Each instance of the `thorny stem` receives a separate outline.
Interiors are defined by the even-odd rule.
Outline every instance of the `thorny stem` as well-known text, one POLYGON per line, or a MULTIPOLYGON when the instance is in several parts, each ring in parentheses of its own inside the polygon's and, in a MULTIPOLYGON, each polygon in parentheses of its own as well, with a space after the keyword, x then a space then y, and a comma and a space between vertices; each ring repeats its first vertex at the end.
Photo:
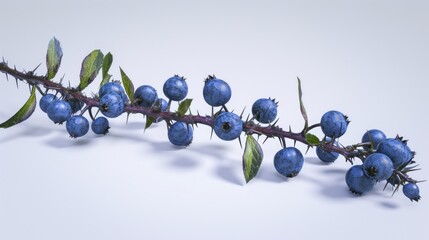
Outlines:
MULTIPOLYGON (((53 90, 83 102, 89 110, 92 119, 93 118, 91 108, 99 106, 99 100, 95 97, 90 97, 86 96, 81 92, 75 88, 65 87, 62 84, 51 81, 46 77, 36 75, 32 72, 22 72, 8 66, 4 59, 0 64, 0 71, 7 75, 7 79, 9 75, 18 80, 27 82, 29 85, 38 87, 42 86, 47 90, 53 90)), ((167 121, 167 122, 172 120, 184 122, 190 124, 201 124, 213 127, 214 121, 213 114, 204 116, 200 115, 187 115, 179 116, 177 113, 168 111, 166 112, 161 112, 154 110, 149 107, 144 107, 132 105, 126 105, 124 112, 128 113, 137 113, 149 116, 155 119, 161 118, 167 121)), ((286 131, 278 126, 268 125, 270 126, 263 126, 256 124, 251 120, 250 120, 243 123, 243 131, 247 134, 252 134, 263 135, 269 138, 277 138, 283 140, 286 138, 300 142, 310 147, 312 145, 306 140, 304 132, 295 133, 291 131, 286 131)), ((362 159, 369 153, 356 148, 360 146, 369 145, 366 143, 362 143, 344 147, 338 146, 328 142, 322 141, 320 144, 325 151, 336 152, 344 156, 350 163, 355 157, 362 159)), ((404 173, 396 170, 404 178, 410 181, 415 181, 404 173)), ((320 124, 318 123, 308 127, 307 131, 320 126, 320 124)))

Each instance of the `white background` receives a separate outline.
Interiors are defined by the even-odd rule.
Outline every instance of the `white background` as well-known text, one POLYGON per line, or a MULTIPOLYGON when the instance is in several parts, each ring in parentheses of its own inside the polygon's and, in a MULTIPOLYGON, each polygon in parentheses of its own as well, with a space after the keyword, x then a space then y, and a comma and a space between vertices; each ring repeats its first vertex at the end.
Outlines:
MULTIPOLYGON (((411 174, 417 179, 428 179, 429 159, 427 144, 429 53, 429 4, 425 1, 206 1, 0 1, 0 55, 19 69, 31 70, 42 62, 37 73, 43 75, 46 70, 44 63, 47 44, 53 36, 61 40, 64 56, 58 76, 65 75, 65 84, 77 85, 81 61, 94 48, 115 56, 111 72, 118 80, 120 65, 137 86, 150 83, 162 97, 162 83, 174 74, 186 76, 190 88, 188 97, 195 99, 191 109, 207 115, 211 111, 202 98, 203 81, 209 73, 228 81, 234 93, 228 107, 240 113, 246 105, 245 114, 257 98, 272 97, 279 101, 279 124, 287 129, 290 124, 295 132, 304 125, 299 111, 296 76, 300 77, 303 83, 304 99, 311 123, 317 123, 325 111, 334 109, 344 112, 352 119, 348 131, 340 140, 345 145, 357 143, 366 129, 379 128, 389 136, 404 135, 412 149, 418 152, 416 158, 423 170, 411 174)), ((238 142, 223 142, 215 137, 210 141, 210 129, 204 126, 195 129, 194 143, 186 149, 175 148, 167 141, 165 124, 159 124, 143 132, 144 119, 136 114, 131 116, 127 125, 125 115, 111 121, 111 133, 101 137, 91 133, 79 139, 69 138, 64 126, 54 125, 39 108, 28 121, 9 129, 0 129, 0 239, 298 239, 426 239, 429 235, 429 188, 427 182, 419 184, 423 200, 413 204, 400 192, 392 197, 390 188, 382 192, 383 182, 374 191, 357 198, 348 192, 343 176, 350 165, 341 158, 331 165, 320 164, 313 149, 308 152, 302 172, 295 179, 286 179, 276 173, 271 160, 280 147, 278 140, 268 140, 263 146, 265 158, 257 177, 246 185, 242 173, 241 157, 242 153, 238 142)), ((0 75, 0 123, 16 112, 28 96, 28 88, 21 82, 17 88, 14 80, 0 75)), ((86 90, 87 95, 98 90, 95 84, 86 90)), ((298 148, 305 152, 305 146, 297 144, 298 148)))

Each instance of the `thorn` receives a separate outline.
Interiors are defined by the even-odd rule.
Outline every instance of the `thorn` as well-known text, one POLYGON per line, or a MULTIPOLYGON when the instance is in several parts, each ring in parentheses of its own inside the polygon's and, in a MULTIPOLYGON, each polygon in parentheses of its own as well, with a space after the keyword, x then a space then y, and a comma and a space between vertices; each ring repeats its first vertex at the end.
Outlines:
POLYGON ((296 145, 297 141, 295 139, 294 141, 294 147, 296 147, 296 145))
POLYGON ((18 80, 15 76, 16 83, 17 89, 18 87, 18 80))
POLYGON ((7 81, 9 81, 8 74, 7 73, 5 74, 6 76, 7 81))
POLYGON ((289 125, 289 132, 292 132, 291 127, 291 125, 289 125))
POLYGON ((279 117, 273 124, 273 126, 275 126, 279 120, 279 117))
POLYGON ((242 145, 241 136, 239 136, 238 139, 240 146, 241 150, 243 148, 242 145))
POLYGON ((263 142, 262 144, 263 144, 267 141, 269 137, 267 135, 263 142))
POLYGON ((212 140, 213 132, 214 131, 213 126, 211 129, 210 140, 212 140))
POLYGON ((130 113, 127 113, 126 124, 128 124, 129 117, 130 113))
POLYGON ((244 112, 246 108, 247 107, 244 107, 240 115, 241 120, 242 119, 244 112))
POLYGON ((307 151, 306 149, 305 155, 306 155, 311 147, 312 146, 307 146, 307 151))
POLYGON ((34 72, 40 67, 41 63, 39 63, 34 69, 32 72, 34 72))

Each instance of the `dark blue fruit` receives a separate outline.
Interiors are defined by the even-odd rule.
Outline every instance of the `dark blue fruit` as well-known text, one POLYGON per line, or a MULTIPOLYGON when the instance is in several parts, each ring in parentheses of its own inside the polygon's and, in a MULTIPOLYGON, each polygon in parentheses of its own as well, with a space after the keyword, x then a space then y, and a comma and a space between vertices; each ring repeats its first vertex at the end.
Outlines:
POLYGON ((84 117, 80 115, 76 115, 71 117, 67 120, 66 127, 67 130, 70 135, 70 137, 75 138, 83 136, 88 132, 89 128, 89 124, 88 120, 84 117))
MULTIPOLYGON (((378 144, 383 140, 386 139, 386 135, 381 131, 377 129, 371 129, 364 134, 362 138, 362 143, 366 143, 367 142, 371 143, 371 148, 372 149, 377 149, 378 144)), ((369 150, 370 148, 370 147, 366 146, 362 146, 365 150, 369 150)))
POLYGON ((274 99, 261 98, 254 102, 252 106, 252 113, 254 118, 258 121, 262 123, 270 123, 274 121, 277 116, 277 104, 274 99))
POLYGON ((188 87, 185 78, 176 75, 172 77, 168 79, 167 79, 163 86, 163 91, 166 97, 171 100, 174 101, 180 101, 184 99, 187 95, 188 91, 188 87))
POLYGON ((366 175, 373 179, 377 181, 387 180, 392 174, 394 169, 393 164, 390 158, 384 154, 380 153, 374 153, 365 158, 365 160, 363 164, 363 168, 366 175))
POLYGON ((220 139, 228 141, 233 140, 239 137, 242 131, 243 127, 243 122, 239 116, 233 113, 229 112, 225 112, 221 113, 215 118, 214 123, 213 129, 215 133, 220 139))
POLYGON ((105 94, 100 100, 99 105, 100 103, 99 108, 102 114, 107 117, 111 118, 115 118, 119 116, 124 112, 125 106, 124 100, 123 100, 121 96, 115 93, 108 93, 110 94, 105 94))
POLYGON ((72 112, 70 104, 63 100, 56 100, 50 104, 47 110, 48 117, 55 123, 61 124, 62 123, 68 120, 71 116, 72 112))
POLYGON ((230 100, 231 96, 231 89, 229 85, 223 80, 219 79, 214 76, 209 76, 206 80, 203 89, 203 96, 206 102, 210 105, 215 107, 224 105, 230 100))
POLYGON ((388 138, 383 140, 382 140, 379 144, 377 148, 377 153, 382 153, 386 155, 392 160, 394 168, 396 168, 407 162, 411 157, 410 153, 407 149, 402 141, 398 139, 388 138))
POLYGON ((336 111, 328 111, 322 116, 320 124, 321 124, 321 128, 324 134, 329 137, 333 138, 337 138, 340 137, 346 132, 348 124, 348 121, 346 116, 340 112, 336 111))
POLYGON ((134 94, 135 102, 137 105, 145 107, 150 107, 157 101, 158 97, 156 90, 151 86, 147 85, 142 85, 144 86, 141 86, 136 89, 134 94))
POLYGON ((109 122, 107 118, 100 116, 102 117, 98 117, 92 122, 91 127, 92 131, 96 134, 107 134, 110 127, 109 126, 109 122))
POLYGON ((274 159, 274 165, 276 170, 282 175, 291 178, 297 176, 302 168, 303 167, 304 159, 302 154, 297 148, 293 147, 288 147, 282 149, 275 154, 274 159))
MULTIPOLYGON (((320 146, 317 146, 316 149, 316 153, 319 159, 324 162, 327 163, 331 163, 335 161, 339 156, 339 153, 335 152, 331 152, 324 149, 320 146)), ((326 138, 325 142, 328 143, 332 142, 331 141, 331 138, 327 137, 326 138)), ((338 146, 338 142, 337 141, 333 144, 337 146, 338 146)))
POLYGON ((362 165, 353 165, 347 172, 345 178, 347 185, 352 193, 360 195, 365 192, 370 191, 374 186, 376 182, 373 178, 368 177, 364 172, 362 165))
POLYGON ((420 198, 419 187, 414 183, 408 183, 404 185, 402 190, 403 190, 404 195, 410 199, 412 201, 419 201, 421 197, 420 198))
POLYGON ((116 81, 112 81, 114 82, 109 82, 101 86, 101 87, 99 90, 99 96, 100 98, 107 94, 111 93, 115 93, 121 96, 125 103, 128 102, 128 98, 126 94, 124 89, 120 83, 116 81))
POLYGON ((57 100, 58 100, 56 96, 52 94, 45 94, 40 100, 39 105, 41 109, 43 112, 47 113, 47 110, 51 103, 57 100))
POLYGON ((176 122, 172 124, 168 130, 168 138, 171 143, 177 146, 185 146, 185 147, 191 144, 193 139, 193 130, 192 126, 183 122, 176 122))

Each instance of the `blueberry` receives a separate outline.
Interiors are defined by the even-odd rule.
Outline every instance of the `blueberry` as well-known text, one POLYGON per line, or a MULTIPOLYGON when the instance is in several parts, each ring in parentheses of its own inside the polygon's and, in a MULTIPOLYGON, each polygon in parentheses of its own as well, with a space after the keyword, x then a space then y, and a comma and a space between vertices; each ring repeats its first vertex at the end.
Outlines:
POLYGON ((102 114, 107 117, 111 118, 115 118, 119 116, 124 112, 125 106, 124 101, 121 96, 117 94, 112 92, 112 93, 105 94, 105 95, 101 97, 99 104, 100 104, 99 107, 102 114))
POLYGON ((412 201, 419 201, 421 197, 420 198, 419 187, 414 183, 408 183, 404 185, 402 190, 403 190, 404 195, 410 199, 412 201))
POLYGON ((70 135, 70 137, 75 138, 83 136, 88 132, 89 128, 89 124, 88 120, 84 117, 80 115, 76 115, 71 117, 67 120, 66 127, 67 130, 70 135))
POLYGON ((157 100, 160 107, 160 111, 163 112, 167 111, 168 106, 168 102, 164 99, 162 98, 158 98, 158 100, 157 100))
POLYGON ((252 106, 252 113, 255 119, 260 122, 263 123, 270 123, 274 121, 277 116, 277 104, 274 99, 261 98, 254 102, 252 106))
POLYGON ((72 112, 70 104, 63 100, 56 100, 50 104, 47 110, 48 117, 55 123, 62 124, 63 122, 68 120, 71 116, 72 112))
POLYGON ((128 103, 128 98, 123 87, 122 86, 118 81, 112 81, 114 82, 109 82, 101 86, 101 87, 99 90, 99 96, 100 98, 107 94, 112 93, 112 92, 120 95, 126 104, 127 101, 128 103))
MULTIPOLYGON (((371 149, 377 149, 378 144, 383 140, 386 139, 386 135, 381 131, 377 129, 371 129, 364 134, 362 138, 362 143, 371 142, 371 149)), ((362 146, 365 150, 369 150, 370 148, 370 147, 366 146, 362 146)))
POLYGON ((288 147, 282 149, 275 154, 274 159, 274 165, 276 170, 282 175, 291 178, 297 176, 302 168, 303 167, 304 159, 302 154, 297 148, 293 147, 288 147))
POLYGON ((158 97, 156 90, 152 86, 146 85, 144 85, 139 87, 135 90, 134 97, 137 105, 145 107, 150 107, 157 101, 158 97))
MULTIPOLYGON (((339 153, 335 152, 332 152, 324 150, 321 146, 317 146, 316 149, 316 153, 319 159, 324 162, 327 163, 331 163, 335 161, 339 156, 339 153)), ((331 141, 331 138, 327 137, 326 138, 325 142, 328 143, 332 142, 331 141)), ((338 142, 336 141, 335 141, 334 145, 338 146, 338 142)))
POLYGON ((230 100, 231 96, 231 89, 229 85, 223 80, 219 79, 214 76, 209 76, 206 80, 203 89, 203 96, 206 102, 210 105, 215 107, 224 105, 230 100))
POLYGON ((370 191, 374 186, 376 182, 373 178, 368 177, 364 172, 362 165, 354 165, 346 172, 346 176, 345 177, 346 183, 352 193, 360 195, 365 192, 370 191))
POLYGON ((376 152, 385 154, 386 155, 392 160, 394 168, 397 168, 409 160, 410 160, 410 153, 407 149, 402 141, 398 139, 388 138, 381 141, 378 146, 376 152))
POLYGON ((100 116, 102 117, 98 117, 92 122, 91 127, 92 131, 96 134, 107 134, 110 127, 109 126, 109 122, 107 118, 100 116))
POLYGON ((171 100, 174 101, 180 101, 184 99, 187 95, 188 91, 188 87, 185 78, 176 75, 172 77, 168 79, 167 79, 163 86, 163 91, 166 97, 171 100))
POLYGON ((46 113, 48 108, 51 103, 57 100, 58 100, 56 96, 52 94, 45 94, 40 100, 39 105, 42 111, 46 113))
POLYGON ((340 112, 336 111, 328 111, 322 116, 320 124, 321 124, 321 128, 324 134, 327 136, 332 138, 336 138, 340 137, 346 132, 348 124, 349 123, 346 116, 340 112))
POLYGON ((168 138, 171 143, 177 146, 186 146, 190 145, 193 139, 193 130, 192 126, 183 122, 177 122, 173 123, 168 130, 168 138))
POLYGON ((366 175, 373 179, 377 181, 387 180, 392 174, 394 169, 393 164, 390 158, 384 154, 378 153, 374 153, 365 158, 365 160, 363 164, 363 168, 366 175))
POLYGON ((233 113, 229 112, 221 112, 215 119, 213 128, 215 133, 220 139, 228 141, 233 140, 239 137, 242 131, 243 127, 243 123, 240 117, 237 115, 233 113))

